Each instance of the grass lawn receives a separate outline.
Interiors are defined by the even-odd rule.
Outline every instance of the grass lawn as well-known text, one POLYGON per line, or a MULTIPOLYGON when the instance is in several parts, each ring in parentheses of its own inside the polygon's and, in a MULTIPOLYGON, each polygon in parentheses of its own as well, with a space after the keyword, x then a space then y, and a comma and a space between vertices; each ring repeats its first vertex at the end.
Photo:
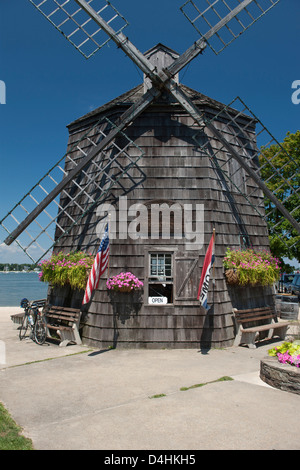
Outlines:
POLYGON ((21 429, 14 421, 11 417, 8 412, 0 402, 0 450, 33 450, 33 445, 31 440, 21 435, 20 436, 21 429))

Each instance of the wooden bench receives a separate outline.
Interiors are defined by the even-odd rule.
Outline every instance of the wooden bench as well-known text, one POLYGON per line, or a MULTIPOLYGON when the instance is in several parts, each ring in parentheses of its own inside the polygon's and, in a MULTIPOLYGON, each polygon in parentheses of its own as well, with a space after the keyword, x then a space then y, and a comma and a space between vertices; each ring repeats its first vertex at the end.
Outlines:
POLYGON ((267 339, 271 339, 274 335, 278 335, 281 339, 285 339, 287 328, 290 323, 285 321, 278 321, 276 311, 271 307, 260 307, 262 308, 257 308, 242 310, 233 309, 233 314, 235 319, 237 330, 237 334, 234 342, 234 346, 237 346, 241 344, 247 344, 249 348, 256 348, 255 341, 262 331, 263 332, 269 331, 267 339))
POLYGON ((45 315, 46 319, 47 335, 48 337, 53 338, 50 331, 55 331, 59 336, 61 341, 59 345, 60 347, 66 346, 70 343, 81 344, 82 342, 79 333, 79 328, 81 313, 80 309, 69 308, 65 307, 55 306, 51 306, 46 309, 45 315))

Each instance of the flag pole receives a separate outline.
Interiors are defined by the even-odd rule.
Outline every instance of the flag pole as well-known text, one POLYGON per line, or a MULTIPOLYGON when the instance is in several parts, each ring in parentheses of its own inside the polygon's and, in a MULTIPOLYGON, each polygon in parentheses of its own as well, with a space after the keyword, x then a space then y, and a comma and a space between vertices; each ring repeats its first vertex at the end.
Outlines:
POLYGON ((200 305, 204 307, 208 311, 210 307, 207 308, 207 299, 211 269, 213 266, 213 275, 214 273, 214 253, 215 233, 215 229, 213 229, 213 233, 210 240, 206 253, 203 264, 200 281, 199 286, 197 299, 200 301, 200 305))
MULTIPOLYGON (((110 227, 111 213, 109 213, 108 216, 108 232, 109 244, 111 243, 110 236, 110 227)), ((110 256, 108 258, 107 273, 107 277, 109 280, 110 262, 110 256)))
MULTIPOLYGON (((215 286, 215 276, 214 278, 215 270, 215 262, 213 263, 213 267, 212 278, 213 286, 215 286)), ((215 240, 216 232, 215 228, 213 228, 213 243, 215 246, 215 240)))

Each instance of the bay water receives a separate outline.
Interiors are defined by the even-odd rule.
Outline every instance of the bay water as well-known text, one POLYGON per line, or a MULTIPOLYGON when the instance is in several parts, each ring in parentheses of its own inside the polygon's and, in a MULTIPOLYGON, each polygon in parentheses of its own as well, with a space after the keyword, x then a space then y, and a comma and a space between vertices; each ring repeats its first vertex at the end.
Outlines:
POLYGON ((0 307, 15 306, 20 306, 21 299, 26 298, 30 301, 33 300, 43 299, 47 297, 48 283, 39 281, 38 272, 8 272, 6 273, 0 272, 0 307))

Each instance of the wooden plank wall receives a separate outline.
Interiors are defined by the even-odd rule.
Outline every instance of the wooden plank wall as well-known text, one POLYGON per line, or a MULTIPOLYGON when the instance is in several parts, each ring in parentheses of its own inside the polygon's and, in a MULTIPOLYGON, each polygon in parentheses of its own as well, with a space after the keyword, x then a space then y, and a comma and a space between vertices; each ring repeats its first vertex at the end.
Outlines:
MULTIPOLYGON (((124 321, 113 314, 113 308, 108 296, 104 276, 84 317, 83 340, 86 344, 104 348, 110 346, 159 348, 163 347, 180 348, 219 347, 231 346, 235 335, 232 316, 232 299, 224 278, 222 261, 227 247, 240 248, 240 229, 218 175, 212 166, 210 158, 195 145, 194 135, 198 131, 190 117, 176 107, 154 105, 131 125, 125 133, 146 153, 138 165, 147 178, 141 179, 141 171, 133 170, 132 174, 138 183, 134 188, 129 178, 123 179, 123 187, 128 188, 128 208, 132 203, 160 200, 172 201, 182 204, 205 204, 204 245, 200 252, 185 251, 183 240, 115 240, 110 243, 110 277, 122 271, 131 271, 143 281, 147 280, 147 253, 152 250, 174 250, 174 257, 178 258, 175 265, 175 285, 178 290, 194 258, 198 262, 182 294, 184 298, 193 298, 193 300, 176 300, 174 304, 156 307, 144 304, 139 311, 124 321), (210 288, 208 303, 213 306, 207 315, 196 299, 203 260, 214 227, 216 231, 215 289, 210 288)), ((98 221, 95 210, 81 220, 80 224, 73 228, 68 236, 62 238, 55 251, 82 250, 95 253, 100 243, 95 231, 98 221)), ((269 248, 266 225, 246 200, 238 193, 232 193, 236 210, 242 219, 253 248, 269 248)), ((227 161, 228 156, 214 139, 210 139, 210 146, 213 153, 217 152, 217 158, 220 163, 227 161)), ((69 142, 69 147, 86 131, 81 128, 73 129, 69 142)), ((123 194, 122 188, 118 186, 107 196, 106 201, 111 201, 123 194)), ((258 190, 251 197, 251 203, 258 206, 262 201, 262 192, 258 190)), ((92 175, 97 174, 97 182, 101 181, 101 174, 91 165, 85 170, 92 175)), ((253 181, 245 176, 248 195, 252 192, 254 185, 253 181)), ((216 126, 224 132, 229 132, 225 124, 219 121, 216 126)), ((63 227, 69 223, 68 217, 61 217, 60 223, 63 227)), ((74 216, 79 209, 71 204, 71 211, 74 216)), ((83 194, 79 203, 86 204, 87 196, 83 194)), ((65 204, 68 198, 62 194, 61 204, 65 204)), ((133 154, 138 150, 133 146, 130 150, 133 154)), ((80 153, 73 152, 75 157, 80 158, 80 153)), ((261 293, 256 300, 261 303, 261 293)), ((96 191, 91 184, 91 193, 96 191)), ((69 188, 75 194, 77 189, 69 188)))

